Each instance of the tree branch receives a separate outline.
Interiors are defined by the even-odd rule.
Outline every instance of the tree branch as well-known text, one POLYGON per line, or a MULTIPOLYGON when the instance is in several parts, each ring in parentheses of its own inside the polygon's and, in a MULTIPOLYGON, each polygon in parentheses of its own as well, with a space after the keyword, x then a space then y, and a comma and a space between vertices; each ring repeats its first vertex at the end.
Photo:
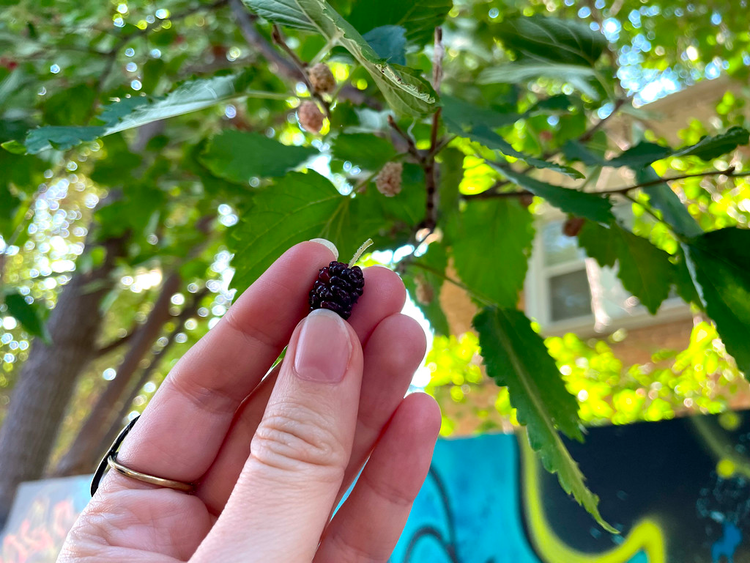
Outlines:
POLYGON ((306 76, 304 72, 288 60, 279 54, 273 47, 258 31, 253 22, 253 17, 247 10, 241 0, 228 0, 230 8, 237 24, 246 42, 260 53, 270 64, 275 65, 278 72, 285 77, 296 82, 305 80, 306 76))
POLYGON ((94 357, 98 358, 108 354, 130 341, 134 336, 138 330, 139 325, 135 325, 125 336, 114 340, 102 346, 94 352, 94 357))
MULTIPOLYGON (((667 182, 677 181, 686 179, 719 176, 725 176, 732 178, 750 177, 750 172, 737 172, 733 166, 728 169, 709 171, 698 173, 687 174, 657 179, 629 186, 617 188, 611 190, 588 192, 584 192, 594 195, 612 195, 623 194, 636 189, 651 187, 667 182)), ((488 190, 478 194, 461 196, 465 199, 490 199, 495 198, 518 197, 533 195, 533 193, 526 190, 507 192, 497 192, 488 190)), ((573 191, 582 191, 580 190, 570 189, 573 191)))

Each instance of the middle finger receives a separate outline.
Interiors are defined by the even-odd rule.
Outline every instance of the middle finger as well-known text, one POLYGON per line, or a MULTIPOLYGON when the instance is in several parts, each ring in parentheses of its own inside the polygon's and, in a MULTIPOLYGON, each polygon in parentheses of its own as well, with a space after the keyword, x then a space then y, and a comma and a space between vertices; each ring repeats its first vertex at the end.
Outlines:
MULTIPOLYGON (((243 404, 236 415, 229 433, 214 463, 202 480, 197 494, 215 515, 220 513, 229 496, 250 452, 250 444, 256 428, 261 419, 274 384, 277 370, 274 370, 243 404)), ((376 267, 364 269, 366 292, 360 299, 349 321, 364 345, 372 337, 377 339, 377 332, 373 334, 385 318, 390 317, 402 309, 405 299, 405 291, 399 276, 385 268, 376 267)), ((396 390, 402 398, 407 388, 396 390)), ((363 402, 368 398, 362 397, 360 404, 361 412, 363 402)), ((365 378, 369 370, 366 363, 365 368, 365 378)))

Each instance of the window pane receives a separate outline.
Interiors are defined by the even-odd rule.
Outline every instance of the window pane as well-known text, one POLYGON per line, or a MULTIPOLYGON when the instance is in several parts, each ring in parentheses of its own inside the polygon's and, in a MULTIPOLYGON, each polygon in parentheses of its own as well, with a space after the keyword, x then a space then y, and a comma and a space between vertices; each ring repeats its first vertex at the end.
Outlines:
POLYGON ((591 296, 586 269, 557 276, 549 277, 551 312, 551 318, 553 322, 591 315, 591 296))
POLYGON ((577 246, 576 238, 565 236, 562 231, 564 221, 552 221, 544 225, 542 229, 542 237, 544 261, 544 266, 551 266, 563 263, 581 260, 585 257, 585 253, 577 246))

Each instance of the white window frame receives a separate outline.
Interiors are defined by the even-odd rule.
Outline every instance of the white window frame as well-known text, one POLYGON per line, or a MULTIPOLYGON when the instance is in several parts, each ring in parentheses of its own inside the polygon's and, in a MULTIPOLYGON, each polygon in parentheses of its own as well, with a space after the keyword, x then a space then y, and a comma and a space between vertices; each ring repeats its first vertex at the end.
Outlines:
POLYGON ((691 307, 678 297, 665 300, 656 315, 651 316, 644 307, 640 306, 633 310, 632 314, 611 318, 596 303, 598 291, 596 283, 602 269, 594 259, 586 257, 581 260, 548 266, 544 264, 543 242, 542 238, 544 225, 553 221, 565 221, 567 216, 555 208, 547 207, 536 219, 536 233, 524 288, 524 308, 527 315, 539 323, 545 335, 560 335, 571 331, 585 337, 612 333, 621 328, 632 329, 692 318, 691 307), (558 321, 551 321, 551 307, 549 285, 549 279, 556 276, 581 270, 586 269, 592 300, 592 313, 584 316, 558 321))

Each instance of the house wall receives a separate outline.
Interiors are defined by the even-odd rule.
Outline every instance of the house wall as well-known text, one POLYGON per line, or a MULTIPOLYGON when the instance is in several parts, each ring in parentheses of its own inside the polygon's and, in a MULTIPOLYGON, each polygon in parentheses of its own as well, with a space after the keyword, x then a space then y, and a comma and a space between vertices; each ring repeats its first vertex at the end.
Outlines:
MULTIPOLYGON (((607 133, 623 149, 631 144, 633 127, 649 129, 678 146, 681 142, 677 131, 686 128, 694 118, 710 125, 716 118, 715 107, 728 89, 742 95, 743 86, 726 78, 706 81, 638 109, 636 114, 613 118, 607 125, 607 133)), ((683 350, 688 346, 694 320, 687 306, 677 309, 663 310, 655 317, 645 316, 640 319, 618 319, 602 333, 596 333, 593 326, 576 327, 574 332, 583 337, 605 338, 620 328, 625 328, 627 336, 620 342, 610 342, 611 348, 624 365, 644 364, 649 362, 653 353, 660 349, 683 350)), ((454 434, 459 436, 474 433, 486 420, 477 416, 477 411, 492 411, 497 389, 490 380, 473 390, 471 395, 464 403, 442 402, 444 413, 456 423, 454 434)), ((441 292, 440 299, 453 333, 459 335, 471 330, 471 321, 477 310, 464 290, 446 282, 441 292)), ((632 181, 625 172, 616 171, 601 177, 597 188, 602 190, 625 185, 632 181)), ((732 408, 750 408, 750 395, 742 393, 733 397, 732 408)), ((554 181, 573 187, 574 182, 562 181, 557 174, 554 181)), ((502 424, 500 418, 489 413, 488 418, 502 424)), ((455 272, 449 270, 449 277, 457 278, 455 272)), ((519 306, 523 309, 523 295, 519 306)), ((553 331, 547 335, 561 333, 553 331)))

